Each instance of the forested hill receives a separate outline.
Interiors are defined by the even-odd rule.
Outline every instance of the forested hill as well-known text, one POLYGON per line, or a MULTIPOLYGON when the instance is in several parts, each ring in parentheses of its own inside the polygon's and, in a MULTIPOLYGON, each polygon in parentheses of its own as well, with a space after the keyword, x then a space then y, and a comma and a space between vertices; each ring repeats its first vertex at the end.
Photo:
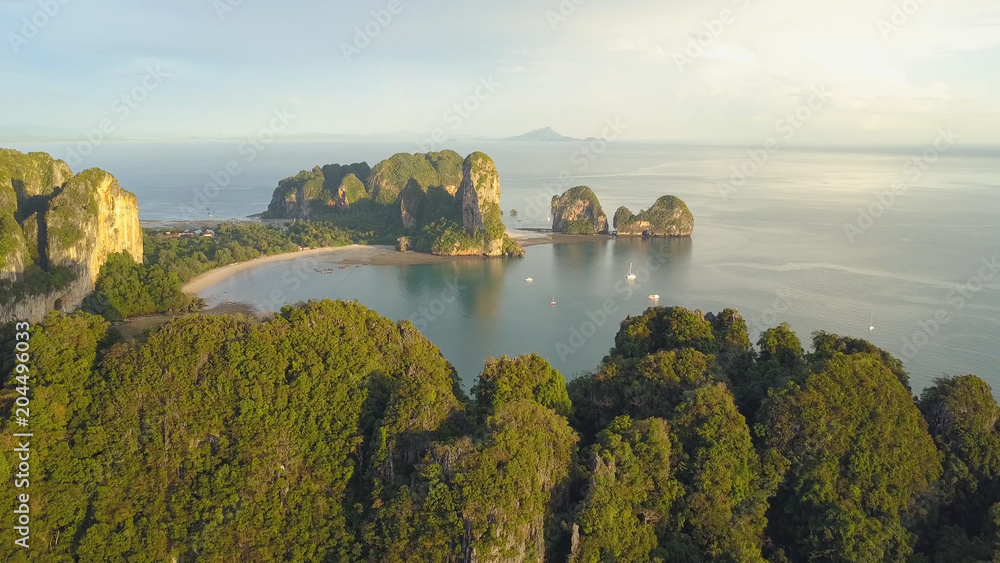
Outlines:
MULTIPOLYGON (((31 551, 14 546, 10 509, 1 533, 0 558, 5 561, 266 561, 485 562, 916 561, 953 563, 1000 560, 1000 448, 996 426, 1000 411, 987 384, 973 375, 943 379, 913 398, 901 363, 865 341, 815 333, 809 354, 786 325, 768 330, 752 348, 744 322, 734 310, 711 315, 679 308, 655 308, 624 322, 607 357, 592 373, 568 383, 539 355, 488 360, 469 398, 462 392, 455 370, 411 324, 390 321, 355 303, 324 301, 289 307, 264 323, 240 316, 187 315, 138 340, 122 341, 100 316, 51 314, 31 332, 31 551)), ((0 496, 15 499, 12 426, 8 415, 16 397, 11 357, 3 355, 4 393, 0 496)), ((0 332, 2 350, 13 350, 13 328, 0 332)))

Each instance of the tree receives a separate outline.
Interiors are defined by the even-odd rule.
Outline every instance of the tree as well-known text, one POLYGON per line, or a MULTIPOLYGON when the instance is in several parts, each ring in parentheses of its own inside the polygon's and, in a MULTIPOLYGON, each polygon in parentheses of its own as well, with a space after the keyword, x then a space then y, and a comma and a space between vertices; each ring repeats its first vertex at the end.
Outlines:
POLYGON ((579 540, 572 548, 570 561, 579 563, 610 561, 644 563, 652 560, 658 549, 659 537, 663 537, 670 526, 672 505, 682 494, 681 486, 672 476, 671 458, 672 450, 669 424, 663 419, 653 418, 634 423, 630 417, 623 416, 615 419, 612 424, 598 435, 597 443, 590 448, 586 494, 578 510, 575 528, 579 533, 579 540))
POLYGON ((788 547, 794 559, 823 558, 841 561, 904 561, 911 554, 914 537, 906 524, 920 516, 921 506, 942 469, 926 425, 905 387, 879 356, 872 354, 837 354, 825 363, 822 369, 799 383, 792 381, 770 396, 762 405, 757 430, 784 477, 774 504, 770 533, 777 542, 788 547))
POLYGON ((922 392, 918 405, 943 456, 944 473, 938 486, 940 507, 937 514, 926 523, 923 550, 941 559, 955 560, 959 554, 980 553, 991 550, 996 527, 991 523, 995 517, 996 503, 1000 502, 1000 435, 997 431, 1000 409, 988 384, 975 375, 940 378, 922 392))
POLYGON ((523 399, 532 400, 550 409, 563 416, 570 416, 571 405, 563 376, 544 359, 536 354, 530 354, 511 359, 505 356, 499 359, 489 358, 472 391, 484 413, 496 413, 503 404, 523 399))

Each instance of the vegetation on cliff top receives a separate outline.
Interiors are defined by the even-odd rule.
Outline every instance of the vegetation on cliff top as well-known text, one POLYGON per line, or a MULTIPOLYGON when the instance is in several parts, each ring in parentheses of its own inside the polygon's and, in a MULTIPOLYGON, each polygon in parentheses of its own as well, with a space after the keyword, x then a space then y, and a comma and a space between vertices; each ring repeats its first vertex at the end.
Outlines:
POLYGON ((373 231, 372 240, 382 244, 395 244, 401 236, 411 237, 414 250, 444 255, 501 253, 505 256, 518 256, 524 254, 515 240, 507 237, 499 202, 499 184, 494 163, 486 153, 474 152, 464 159, 453 150, 422 154, 399 153, 369 168, 366 163, 318 167, 282 181, 275 191, 265 217, 307 217, 312 220, 328 222, 345 229, 373 231), (483 226, 469 226, 463 214, 463 203, 460 188, 468 173, 472 187, 492 192, 477 198, 483 226))
POLYGON ((395 203, 403 189, 413 180, 426 193, 430 188, 451 186, 456 189, 462 181, 462 164, 464 159, 455 151, 445 149, 445 151, 422 154, 399 153, 379 163, 372 169, 369 184, 373 196, 378 203, 387 205, 395 203))
MULTIPOLYGON (((751 347, 740 315, 731 309, 712 316, 680 308, 654 308, 623 323, 612 350, 594 372, 569 383, 539 355, 488 360, 469 400, 442 354, 408 322, 394 323, 355 303, 323 301, 289 307, 263 323, 240 316, 186 316, 141 339, 119 342, 106 320, 85 314, 52 314, 31 332, 33 400, 47 406, 32 415, 32 557, 47 560, 186 560, 519 561, 859 561, 990 561, 1000 555, 1000 410, 987 383, 972 375, 940 379, 914 401, 891 356, 867 343, 818 332, 808 354, 788 327, 773 328, 751 347)), ((13 466, 0 460, 0 492, 13 496, 13 466)), ((27 562, 27 553, 4 541, 0 558, 27 562)), ((0 444, 13 449, 11 421, 0 422, 0 444)), ((13 326, 0 330, 0 345, 12 350, 13 326)), ((0 362, 8 391, 13 363, 8 354, 0 362)), ((0 395, 6 413, 18 395, 12 390, 0 395)))
POLYGON ((634 215, 627 207, 621 206, 614 215, 613 225, 618 235, 627 236, 690 236, 694 228, 694 216, 683 201, 675 196, 669 195, 659 198, 651 208, 634 215))

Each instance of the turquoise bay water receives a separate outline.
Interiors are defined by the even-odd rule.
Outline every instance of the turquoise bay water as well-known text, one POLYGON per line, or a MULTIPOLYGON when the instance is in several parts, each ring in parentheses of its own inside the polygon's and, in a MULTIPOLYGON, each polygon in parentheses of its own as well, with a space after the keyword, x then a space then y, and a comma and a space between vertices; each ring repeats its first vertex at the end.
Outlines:
MULTIPOLYGON (((487 357, 539 352, 568 377, 595 367, 611 345, 620 320, 649 306, 648 294, 660 294, 660 303, 714 311, 730 306, 741 310, 753 332, 788 321, 807 346, 811 332, 819 329, 868 339, 904 360, 916 391, 942 374, 977 373, 1000 391, 1000 272, 994 272, 1000 247, 1000 154, 953 149, 917 175, 907 161, 924 150, 920 147, 882 152, 780 151, 737 188, 728 183, 734 167, 748 159, 745 149, 618 143, 590 159, 574 144, 514 143, 459 144, 452 148, 464 154, 481 149, 495 158, 501 175, 504 209, 519 209, 518 220, 507 217, 508 228, 546 226, 545 207, 552 194, 581 183, 593 187, 609 216, 621 204, 637 212, 665 193, 682 197, 696 215, 696 230, 691 240, 611 240, 530 247, 520 260, 458 260, 442 264, 395 267, 357 266, 323 276, 294 261, 267 265, 241 273, 201 294, 210 302, 238 301, 281 304, 316 298, 355 299, 393 319, 411 319, 444 352, 469 387, 487 357), (903 183, 886 210, 875 198, 895 182, 903 183), (844 224, 858 225, 860 207, 880 216, 863 220, 851 240, 844 224), (632 262, 640 279, 629 286, 623 276, 632 262), (876 330, 867 330, 872 315, 876 330)), ((99 166, 114 172, 124 186, 139 196, 142 219, 207 219, 208 209, 218 218, 241 217, 263 210, 279 179, 318 164, 366 160, 371 164, 400 151, 416 152, 415 145, 376 143, 282 143, 272 145, 253 162, 243 162, 234 143, 105 143, 83 167, 99 166), (202 206, 194 205, 197 194, 231 160, 240 161, 242 171, 202 206)), ((60 157, 60 146, 13 146, 20 150, 45 150, 60 157)))

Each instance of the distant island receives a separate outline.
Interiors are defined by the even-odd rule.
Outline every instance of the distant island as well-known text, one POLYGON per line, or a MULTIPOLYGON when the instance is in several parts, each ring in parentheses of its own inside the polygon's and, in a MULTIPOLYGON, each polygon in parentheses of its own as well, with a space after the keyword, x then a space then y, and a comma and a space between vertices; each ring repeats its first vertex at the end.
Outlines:
POLYGON ((540 129, 534 130, 517 136, 509 137, 502 140, 507 141, 536 142, 578 142, 594 140, 593 136, 586 139, 579 139, 562 135, 557 132, 550 127, 545 127, 540 129))
POLYGON ((506 233, 500 206, 500 179, 494 161, 485 153, 475 152, 463 158, 453 150, 420 154, 399 153, 371 167, 365 162, 346 165, 332 164, 301 172, 280 182, 263 217, 274 219, 307 219, 327 221, 343 227, 373 231, 378 239, 395 241, 401 251, 414 250, 445 256, 478 255, 494 257, 523 255, 523 248, 506 233))

